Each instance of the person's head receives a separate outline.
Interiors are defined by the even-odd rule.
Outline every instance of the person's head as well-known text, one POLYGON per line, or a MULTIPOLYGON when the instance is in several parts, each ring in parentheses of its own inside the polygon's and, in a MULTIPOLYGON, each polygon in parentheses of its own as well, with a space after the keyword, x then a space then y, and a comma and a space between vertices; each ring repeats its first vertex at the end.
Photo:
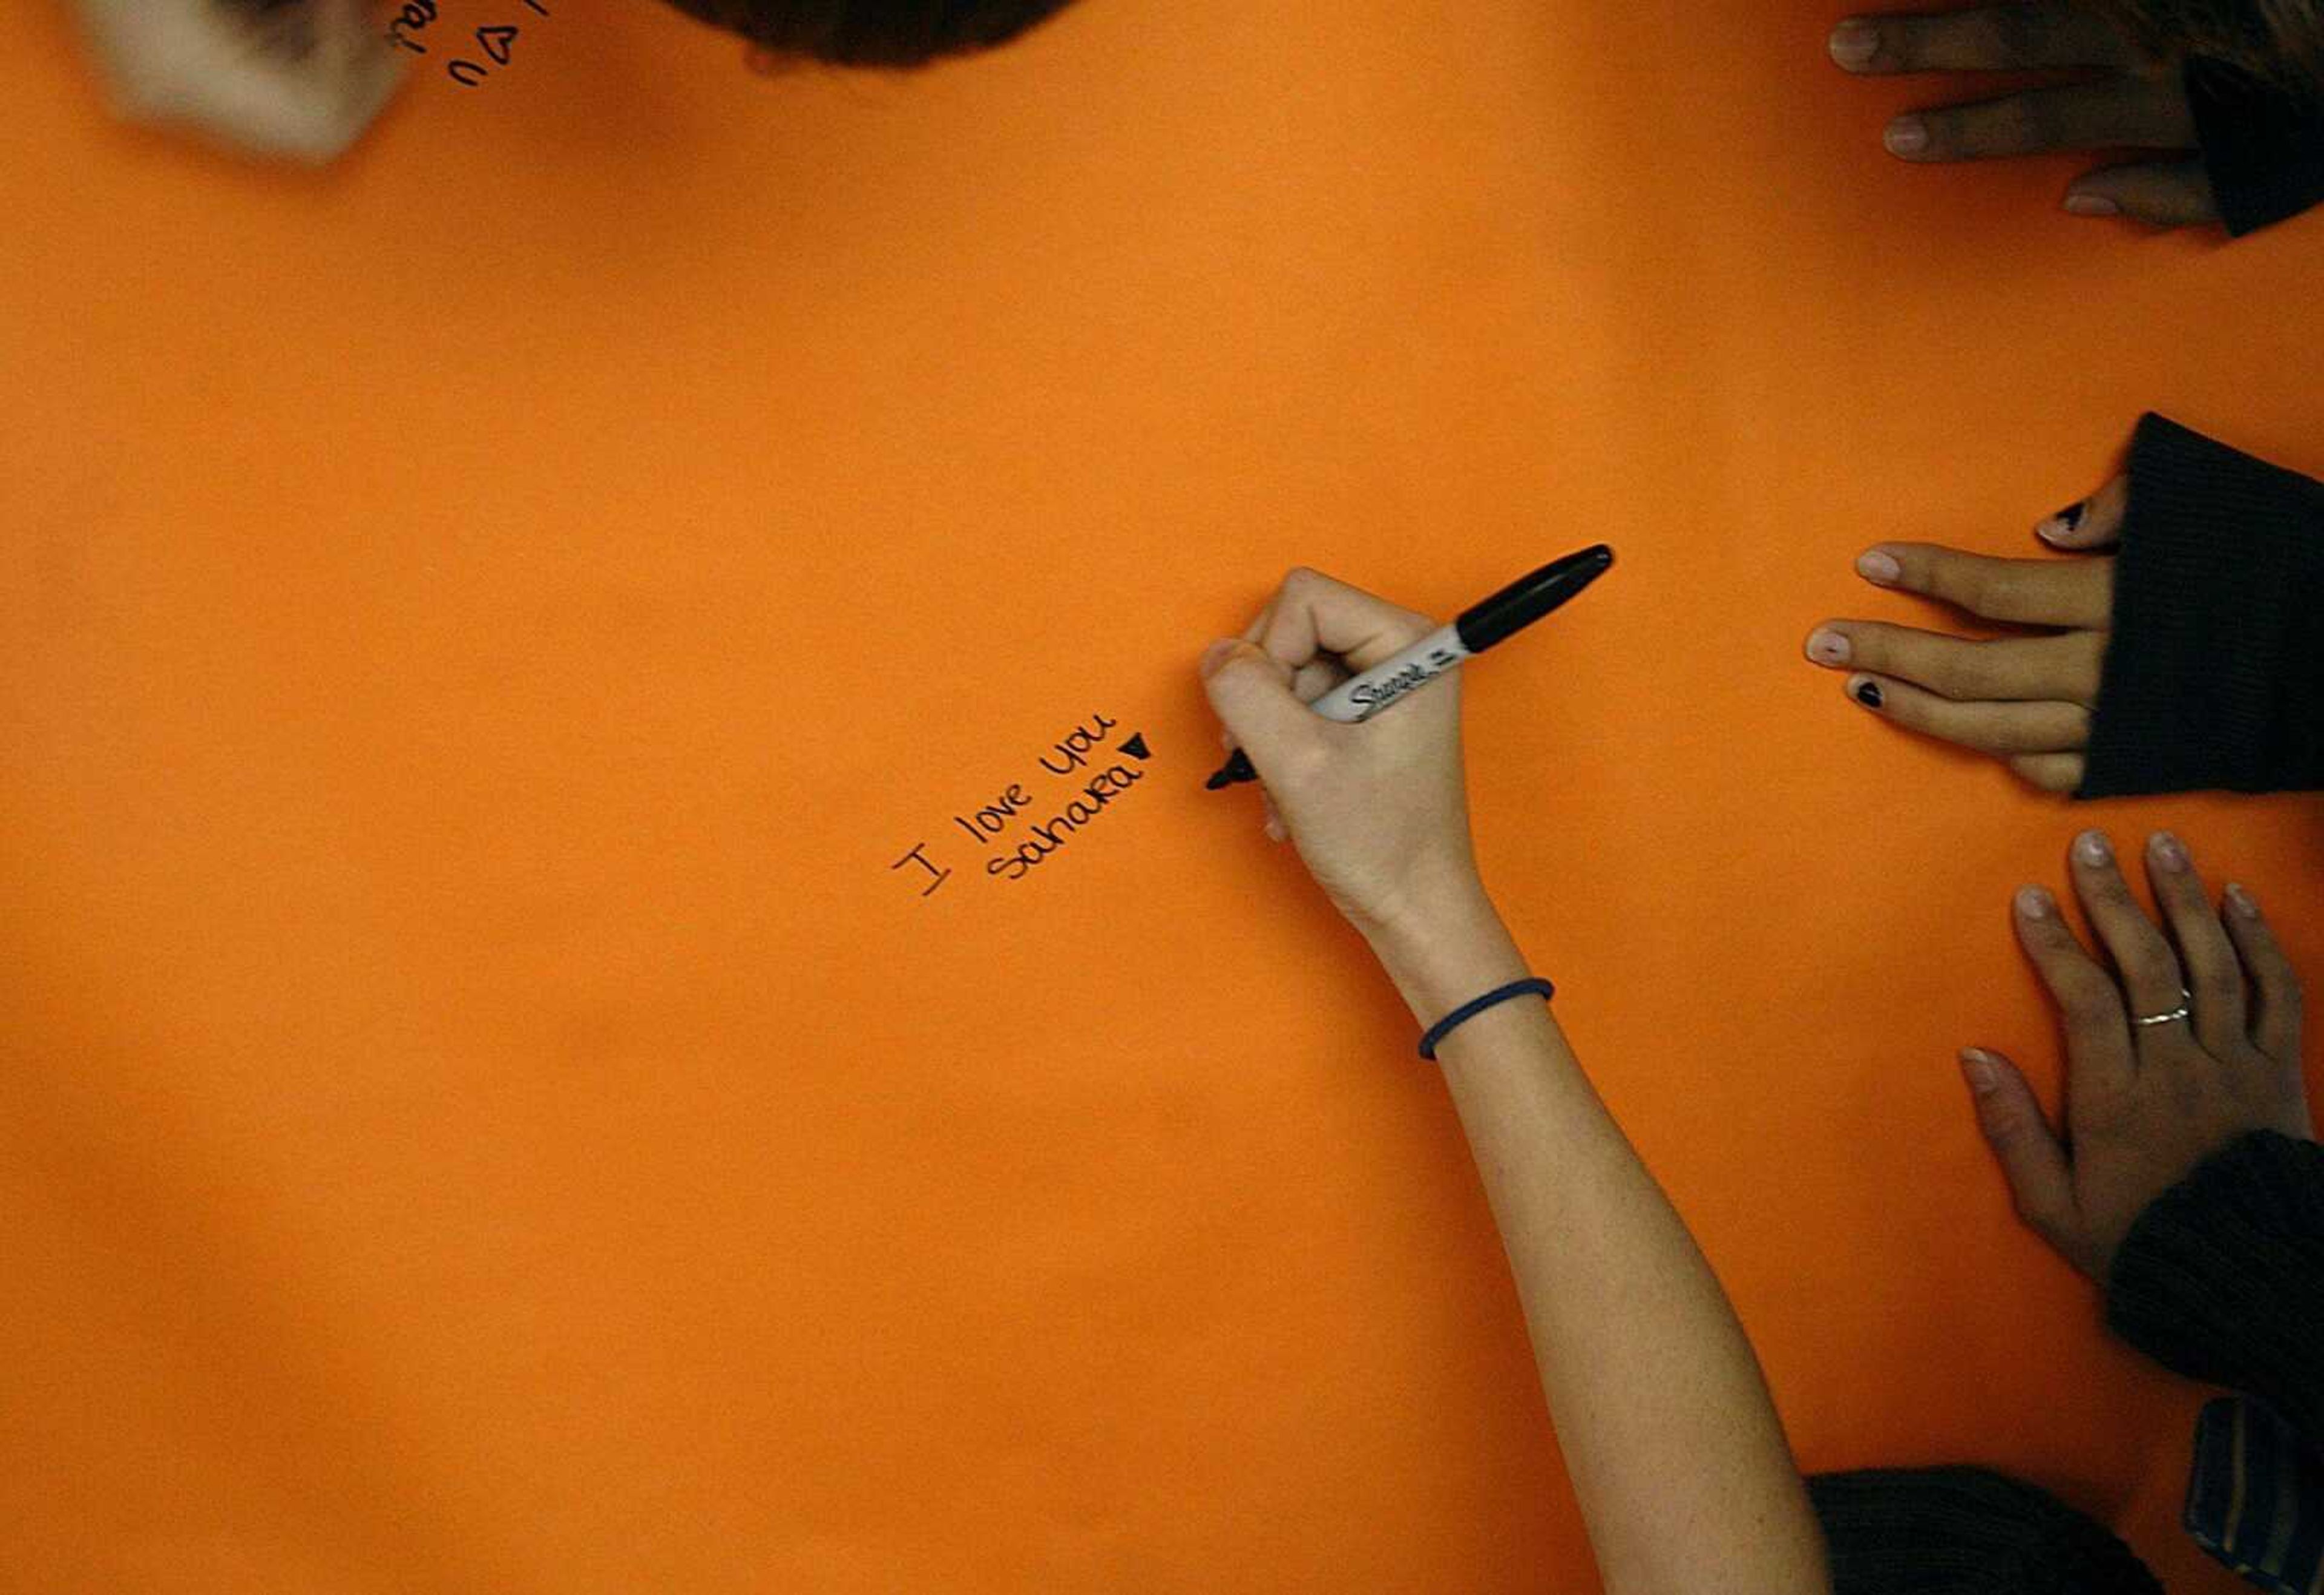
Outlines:
POLYGON ((670 0, 680 11, 740 35, 768 54, 808 59, 839 66, 902 68, 921 66, 942 57, 987 49, 1008 42, 1065 6, 1071 0, 670 0))
POLYGON ((2098 0, 2100 9, 2114 14, 2128 32, 2157 53, 2172 57, 2192 55, 2224 60, 2270 80, 2324 92, 2324 0, 2098 0))

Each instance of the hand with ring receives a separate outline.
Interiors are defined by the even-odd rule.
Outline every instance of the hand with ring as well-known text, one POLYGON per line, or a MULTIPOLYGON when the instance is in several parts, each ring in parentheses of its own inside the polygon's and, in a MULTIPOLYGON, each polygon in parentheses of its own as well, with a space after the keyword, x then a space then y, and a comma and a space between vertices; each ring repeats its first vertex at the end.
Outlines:
POLYGON ((2063 919, 2056 897, 2038 886, 2021 889, 2014 904, 2016 933, 2061 1010, 2069 1063, 2062 1137, 2015 1065, 1989 1049, 1965 1050, 1961 1059, 1982 1129, 2006 1176, 2020 1217, 2079 1269, 2103 1282, 2116 1249, 2143 1210, 2210 1154, 2254 1129, 2313 1139, 2301 1061, 2301 998, 2298 980, 2250 893, 2232 883, 2216 909, 2183 843, 2167 832, 2152 836, 2144 853, 2147 873, 2168 930, 2158 928, 2128 890, 2105 834, 2093 830, 2075 840, 2070 866, 2076 892, 2113 970, 2093 958, 2063 919))

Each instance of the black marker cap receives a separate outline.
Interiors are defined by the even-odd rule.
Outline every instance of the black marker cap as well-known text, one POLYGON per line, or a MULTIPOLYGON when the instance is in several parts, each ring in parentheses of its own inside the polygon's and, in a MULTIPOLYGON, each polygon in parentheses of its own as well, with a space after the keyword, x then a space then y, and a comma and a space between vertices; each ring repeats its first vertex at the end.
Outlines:
POLYGON ((1454 623, 1463 644, 1472 653, 1480 653, 1549 613, 1575 596, 1612 566, 1615 557, 1610 548, 1601 544, 1560 559, 1523 578, 1462 613, 1454 623))

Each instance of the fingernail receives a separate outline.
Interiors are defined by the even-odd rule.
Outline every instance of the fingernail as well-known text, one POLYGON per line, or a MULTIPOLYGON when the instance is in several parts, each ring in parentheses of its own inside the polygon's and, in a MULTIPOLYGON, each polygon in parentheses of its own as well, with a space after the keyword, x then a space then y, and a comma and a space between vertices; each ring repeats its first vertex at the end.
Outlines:
POLYGON ((2045 521, 2037 530, 2039 535, 2050 541, 2070 535, 2079 530, 2087 513, 2087 503, 2076 502, 2045 521))
POLYGON ((2015 908, 2022 917, 2030 920, 2044 920, 2052 917, 2056 909, 2055 899, 2045 888, 2029 885, 2021 888, 2015 896, 2015 908))
POLYGON ((2253 896, 2240 884, 2231 883, 2227 886, 2225 894, 2231 908, 2239 917, 2256 921, 2260 917, 2260 908, 2253 896))
POLYGON ((1213 675, 1233 652, 1238 645, 1233 640, 1221 640, 1211 644, 1202 657, 1199 668, 1201 675, 1206 678, 1213 675))
POLYGON ((2101 194, 2070 194, 2064 203, 2064 209, 2073 216, 2099 218, 2118 217, 2123 214, 2121 206, 2115 200, 2101 194))
POLYGON ((1894 556, 1881 549, 1876 549, 1860 555, 1855 566, 1860 576, 1877 584, 1893 584, 1902 577, 1901 565, 1894 556))
POLYGON ((2109 841, 2103 833, 2095 830, 2084 833, 2076 839, 2073 849, 2077 861, 2089 867, 2103 867, 2112 862, 2114 856, 2109 841))
POLYGON ((1821 665, 1835 667, 1845 666, 1849 662, 1852 653, 1851 642, 1846 635, 1830 628, 1819 628, 1809 638, 1806 647, 1807 658, 1821 665))
POLYGON ((2150 850, 2156 863, 2167 872, 2183 873, 2190 868, 2190 861, 2189 852, 2182 842, 2171 833, 2156 833, 2150 840, 2150 850))
POLYGON ((1978 1049, 1964 1049, 1959 1056, 1969 1088, 1978 1096, 1989 1095, 1999 1086, 1998 1068, 1990 1056, 1978 1049))
POLYGON ((1868 709, 1877 710, 1883 708, 1885 701, 1881 687, 1877 683, 1868 679, 1855 684, 1851 688, 1851 696, 1860 704, 1868 709))
POLYGON ((1880 32, 1875 24, 1862 20, 1850 20, 1839 25, 1831 36, 1829 42, 1830 54, 1838 64, 1851 70, 1858 70, 1870 64, 1878 52, 1881 45, 1880 32))
POLYGON ((1883 141, 1890 152, 1900 157, 1907 157, 1922 153, 1928 149, 1931 140, 1926 124, 1917 117, 1907 116, 1893 122, 1886 131, 1883 141))

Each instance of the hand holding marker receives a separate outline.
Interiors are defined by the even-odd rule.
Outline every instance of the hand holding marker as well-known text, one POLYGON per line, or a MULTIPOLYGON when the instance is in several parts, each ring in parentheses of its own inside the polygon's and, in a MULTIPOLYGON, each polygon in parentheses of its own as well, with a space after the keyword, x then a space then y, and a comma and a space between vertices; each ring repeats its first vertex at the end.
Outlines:
MULTIPOLYGON (((1370 670, 1342 684, 1310 705, 1315 713, 1338 723, 1360 723, 1563 605, 1612 566, 1614 556, 1609 547, 1599 545, 1549 564, 1465 612, 1457 620, 1370 670)), ((1248 754, 1238 748, 1226 765, 1208 779, 1206 789, 1216 790, 1258 779, 1248 754)))

